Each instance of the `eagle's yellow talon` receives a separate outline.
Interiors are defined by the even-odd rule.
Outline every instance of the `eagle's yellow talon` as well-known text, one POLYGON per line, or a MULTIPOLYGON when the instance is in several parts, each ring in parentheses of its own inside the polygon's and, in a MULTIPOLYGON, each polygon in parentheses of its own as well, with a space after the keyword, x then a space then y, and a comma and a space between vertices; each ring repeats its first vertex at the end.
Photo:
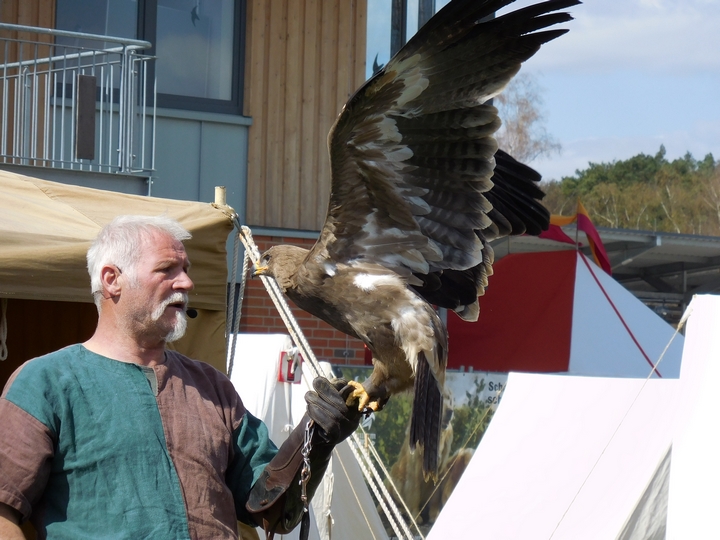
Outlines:
POLYGON ((363 411, 368 408, 376 412, 380 409, 378 401, 370 401, 370 397, 367 393, 362 384, 356 381, 349 381, 347 385, 353 386, 355 389, 349 396, 345 402, 348 406, 352 405, 355 400, 359 401, 357 406, 359 411, 363 411))

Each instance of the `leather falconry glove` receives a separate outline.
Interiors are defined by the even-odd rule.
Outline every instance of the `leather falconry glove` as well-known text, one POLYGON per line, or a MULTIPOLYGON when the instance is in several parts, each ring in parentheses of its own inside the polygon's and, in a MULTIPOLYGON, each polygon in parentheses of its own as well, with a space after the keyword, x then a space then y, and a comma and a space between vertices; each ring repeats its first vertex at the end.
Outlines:
POLYGON ((331 457, 333 448, 355 431, 363 414, 354 406, 348 407, 345 401, 354 389, 343 379, 328 380, 322 376, 313 381, 314 392, 308 391, 304 397, 308 405, 307 412, 279 449, 277 454, 270 462, 252 488, 246 507, 259 525, 265 530, 267 538, 272 538, 275 533, 286 534, 296 527, 303 515, 303 504, 301 498, 300 476, 303 463, 302 451, 307 423, 312 419, 315 424, 309 457, 311 476, 306 488, 308 500, 312 498, 323 476, 331 457))
POLYGON ((357 429, 359 422, 362 417, 362 412, 355 406, 347 407, 346 400, 355 389, 343 379, 336 379, 329 381, 325 378, 316 378, 312 384, 316 392, 306 392, 305 399, 308 405, 307 414, 321 429, 319 433, 326 443, 336 445, 346 439, 357 429))

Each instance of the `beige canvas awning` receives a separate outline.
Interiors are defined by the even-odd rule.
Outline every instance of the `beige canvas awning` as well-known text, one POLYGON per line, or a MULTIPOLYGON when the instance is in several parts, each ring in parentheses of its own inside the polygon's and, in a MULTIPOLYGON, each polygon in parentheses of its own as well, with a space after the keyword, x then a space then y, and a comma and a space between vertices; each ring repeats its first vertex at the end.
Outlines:
POLYGON ((0 296, 83 302, 92 302, 85 259, 90 244, 101 228, 116 216, 122 214, 167 215, 179 221, 194 237, 185 244, 192 264, 192 278, 196 286, 191 295, 191 306, 224 311, 226 300, 227 266, 225 245, 228 234, 232 229, 232 208, 205 203, 173 200, 123 194, 51 182, 0 170, 0 296))
POLYGON ((179 221, 193 236, 185 244, 192 265, 190 275, 196 287, 190 294, 190 305, 202 313, 189 327, 187 336, 176 347, 190 356, 208 361, 224 370, 224 329, 227 277, 226 240, 233 227, 232 220, 233 210, 229 207, 205 203, 173 200, 123 194, 45 181, 6 171, 0 170, 0 298, 60 301, 92 303, 85 256, 92 241, 102 227, 116 216, 123 214, 158 215, 164 214, 179 221), (208 340, 214 343, 209 350, 201 343, 208 340))

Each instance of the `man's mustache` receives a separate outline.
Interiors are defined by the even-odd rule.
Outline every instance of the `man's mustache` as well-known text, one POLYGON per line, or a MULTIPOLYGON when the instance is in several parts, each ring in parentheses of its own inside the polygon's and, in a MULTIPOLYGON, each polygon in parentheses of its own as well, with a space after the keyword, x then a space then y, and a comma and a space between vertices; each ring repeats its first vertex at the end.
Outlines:
POLYGON ((184 308, 187 309, 187 305, 189 301, 189 294, 180 292, 176 292, 166 299, 157 307, 152 316, 153 320, 159 319, 167 308, 169 306, 173 304, 183 304, 184 308))

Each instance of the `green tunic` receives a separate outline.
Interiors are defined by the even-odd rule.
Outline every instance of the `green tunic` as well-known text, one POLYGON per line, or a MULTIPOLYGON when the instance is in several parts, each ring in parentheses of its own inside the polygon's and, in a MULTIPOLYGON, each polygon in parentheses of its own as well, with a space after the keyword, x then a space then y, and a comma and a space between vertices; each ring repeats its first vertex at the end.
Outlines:
POLYGON ((79 344, 27 362, 11 377, 0 401, 0 500, 30 517, 43 538, 143 538, 236 538, 236 518, 252 524, 245 507, 249 489, 276 452, 263 423, 246 412, 229 379, 210 366, 168 350, 166 362, 151 368, 120 362, 92 353, 79 344))

